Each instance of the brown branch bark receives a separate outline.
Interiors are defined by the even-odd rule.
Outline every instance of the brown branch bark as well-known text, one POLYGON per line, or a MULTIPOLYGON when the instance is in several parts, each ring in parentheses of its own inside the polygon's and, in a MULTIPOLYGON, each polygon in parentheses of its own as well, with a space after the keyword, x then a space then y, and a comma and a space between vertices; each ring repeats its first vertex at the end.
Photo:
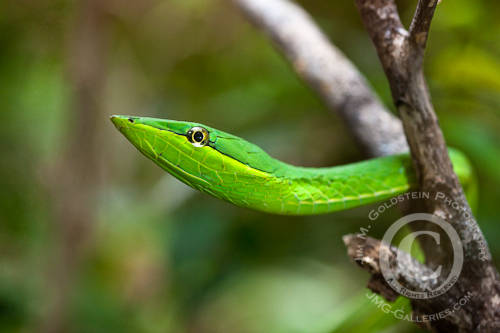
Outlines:
POLYGON ((370 156, 380 156, 404 152, 408 150, 400 120, 394 116, 384 107, 362 75, 340 50, 330 43, 327 38, 314 23, 311 18, 302 8, 287 0, 232 0, 235 4, 250 21, 258 28, 264 31, 272 40, 277 48, 291 64, 296 73, 317 93, 328 107, 342 117, 357 140, 370 156))
POLYGON ((381 295, 386 299, 390 301, 395 301, 400 294, 393 290, 384 278, 382 274, 382 270, 380 266, 380 252, 388 252, 388 261, 396 263, 394 271, 395 277, 400 281, 405 282, 405 285, 415 290, 423 291, 430 290, 437 286, 439 281, 435 278, 427 278, 433 275, 431 269, 417 261, 409 254, 373 238, 359 234, 357 235, 344 235, 343 240, 347 248, 348 256, 363 269, 368 271, 372 275, 368 284, 368 288, 381 295))
MULTIPOLYGON (((401 116, 422 192, 440 193, 460 207, 458 210, 444 200, 429 200, 425 202, 425 210, 442 218, 450 223, 460 235, 464 250, 464 264, 459 280, 449 292, 437 298, 412 301, 413 308, 416 313, 434 313, 452 305, 458 295, 470 292, 473 296, 471 301, 458 310, 458 315, 427 323, 428 328, 439 331, 488 332, 497 332, 500 328, 500 280, 497 272, 491 261, 491 256, 484 237, 473 216, 448 155, 445 141, 436 117, 422 69, 424 52, 431 21, 437 4, 437 0, 420 0, 409 32, 402 26, 394 0, 355 0, 364 24, 374 44, 390 85, 394 102, 401 116)), ((430 243, 422 243, 428 265, 437 265, 440 260, 451 257, 451 253, 434 254, 430 243)))

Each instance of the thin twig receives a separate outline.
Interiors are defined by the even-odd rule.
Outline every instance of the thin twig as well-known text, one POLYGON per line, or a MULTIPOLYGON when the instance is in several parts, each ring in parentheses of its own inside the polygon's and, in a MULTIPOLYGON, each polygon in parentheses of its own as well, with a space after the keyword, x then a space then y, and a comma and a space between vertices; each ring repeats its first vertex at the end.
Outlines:
POLYGON ((421 57, 423 57, 423 52, 425 49, 431 22, 439 0, 424 0, 418 2, 417 8, 409 30, 410 36, 410 41, 414 43, 415 47, 422 50, 421 57))

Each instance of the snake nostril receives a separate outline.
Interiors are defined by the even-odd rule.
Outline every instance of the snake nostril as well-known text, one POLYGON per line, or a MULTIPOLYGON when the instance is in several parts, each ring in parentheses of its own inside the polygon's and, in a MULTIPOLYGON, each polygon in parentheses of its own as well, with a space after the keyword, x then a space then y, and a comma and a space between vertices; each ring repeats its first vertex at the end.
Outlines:
POLYGON ((128 120, 130 123, 134 123, 134 119, 130 118, 128 118, 128 120))

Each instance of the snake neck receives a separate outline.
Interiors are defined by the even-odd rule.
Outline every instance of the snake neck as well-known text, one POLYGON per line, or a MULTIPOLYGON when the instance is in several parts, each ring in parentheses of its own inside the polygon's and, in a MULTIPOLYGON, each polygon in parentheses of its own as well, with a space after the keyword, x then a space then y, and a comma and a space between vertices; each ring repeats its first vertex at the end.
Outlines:
POLYGON ((253 176, 243 175, 238 177, 238 181, 232 186, 225 185, 204 191, 238 205, 271 213, 291 215, 309 215, 327 213, 351 208, 386 199, 409 190, 415 183, 410 161, 408 155, 400 155, 375 159, 347 165, 328 168, 309 168, 293 166, 276 160, 275 166, 272 172, 267 173, 263 176, 253 176))

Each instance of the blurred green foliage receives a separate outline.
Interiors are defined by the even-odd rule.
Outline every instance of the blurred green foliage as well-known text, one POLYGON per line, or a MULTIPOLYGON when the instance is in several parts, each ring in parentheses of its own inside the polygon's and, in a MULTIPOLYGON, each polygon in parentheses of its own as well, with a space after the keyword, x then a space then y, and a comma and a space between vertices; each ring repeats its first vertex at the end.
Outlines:
MULTIPOLYGON (((68 311, 71 326, 78 332, 334 332, 417 331, 416 326, 383 313, 364 296, 367 275, 349 263, 340 237, 366 225, 369 207, 318 217, 280 217, 241 209, 196 192, 177 182, 138 154, 115 130, 107 118, 112 114, 130 114, 199 121, 246 138, 265 148, 271 155, 295 164, 321 166, 352 162, 364 158, 338 117, 331 115, 312 92, 296 76, 263 35, 250 26, 228 1, 182 0, 148 2, 103 1, 107 28, 106 79, 101 104, 104 181, 99 189, 97 218, 91 231, 92 239, 78 270, 68 311)), ((0 77, 1 123, 0 133, 2 188, 0 195, 0 332, 25 332, 37 327, 45 316, 54 250, 54 205, 57 199, 49 189, 54 165, 71 137, 73 115, 70 56, 68 49, 79 8, 72 0, 0 1, 0 77)), ((480 192, 478 219, 498 265, 500 258, 500 226, 497 222, 500 191, 500 40, 499 1, 445 0, 440 4, 432 28, 426 61, 427 77, 440 121, 449 144, 466 152, 477 170, 480 192)), ((352 1, 299 1, 337 45, 359 66, 386 104, 392 107, 387 83, 352 1)), ((397 216, 395 212, 382 217, 372 235, 379 237, 397 216)), ((416 1, 398 1, 403 17, 408 21, 416 1)), ((407 307, 407 302, 400 300, 396 306, 407 307)))

